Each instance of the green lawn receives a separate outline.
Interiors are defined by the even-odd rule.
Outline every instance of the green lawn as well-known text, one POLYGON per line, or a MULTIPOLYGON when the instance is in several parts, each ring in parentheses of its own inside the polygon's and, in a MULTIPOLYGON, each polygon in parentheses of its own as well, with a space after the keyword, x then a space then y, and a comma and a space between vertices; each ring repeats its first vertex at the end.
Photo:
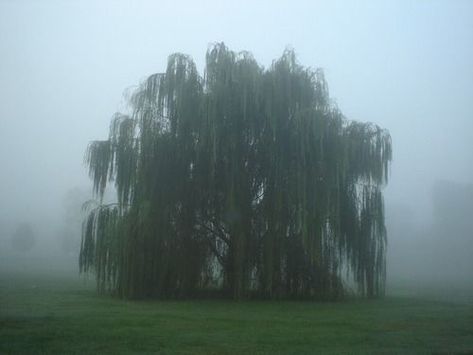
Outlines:
POLYGON ((132 302, 97 296, 90 281, 88 284, 63 278, 37 279, 1 276, 0 281, 0 353, 75 353, 79 354, 96 353, 158 353, 219 354, 288 353, 292 354, 311 353, 390 353, 473 352, 473 306, 469 304, 458 304, 406 298, 388 298, 376 301, 354 300, 336 303, 287 302, 175 301, 132 302))

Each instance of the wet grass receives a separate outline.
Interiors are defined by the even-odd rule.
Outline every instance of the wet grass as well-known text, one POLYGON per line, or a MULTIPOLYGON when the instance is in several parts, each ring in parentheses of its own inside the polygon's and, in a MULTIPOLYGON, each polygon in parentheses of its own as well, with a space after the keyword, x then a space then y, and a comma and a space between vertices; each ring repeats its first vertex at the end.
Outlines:
POLYGON ((335 303, 288 302, 174 301, 131 302, 96 295, 92 282, 85 284, 76 280, 61 278, 33 278, 2 275, 0 279, 0 353, 71 353, 75 354, 100 353, 118 354, 131 353, 243 354, 264 353, 272 354, 337 353, 419 353, 444 352, 473 353, 473 305, 460 304, 399 297, 373 301, 357 300, 335 303))

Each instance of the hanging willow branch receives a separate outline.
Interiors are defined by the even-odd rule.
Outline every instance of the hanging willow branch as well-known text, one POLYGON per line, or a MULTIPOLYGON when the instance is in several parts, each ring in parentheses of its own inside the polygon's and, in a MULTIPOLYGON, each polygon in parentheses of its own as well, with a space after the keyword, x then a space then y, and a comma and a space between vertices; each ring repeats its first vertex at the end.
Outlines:
POLYGON ((265 71, 248 52, 234 53, 219 43, 207 50, 205 76, 199 75, 191 58, 180 54, 170 55, 166 73, 150 75, 130 97, 130 115, 116 114, 112 120, 108 141, 93 141, 87 149, 86 160, 96 193, 101 199, 109 181, 114 181, 117 193, 117 204, 95 206, 84 223, 80 263, 81 271, 96 270, 99 291, 109 290, 123 297, 188 297, 212 290, 238 299, 252 296, 273 298, 300 297, 334 299, 344 293, 342 270, 349 270, 362 295, 373 297, 384 293, 386 236, 381 188, 387 183, 388 169, 392 153, 389 133, 373 124, 348 121, 330 101, 327 84, 321 70, 311 70, 298 65, 293 51, 287 51, 265 71))

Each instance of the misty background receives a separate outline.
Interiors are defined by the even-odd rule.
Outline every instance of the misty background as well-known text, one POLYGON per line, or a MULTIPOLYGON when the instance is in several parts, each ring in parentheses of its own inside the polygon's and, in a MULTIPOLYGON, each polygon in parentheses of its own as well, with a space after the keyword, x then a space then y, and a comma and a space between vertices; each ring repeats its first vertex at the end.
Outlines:
POLYGON ((223 41, 233 51, 249 50, 261 65, 268 67, 289 46, 294 48, 302 65, 323 68, 329 85, 331 97, 348 119, 373 122, 390 131, 393 142, 393 158, 390 180, 385 190, 386 220, 388 231, 388 289, 395 289, 399 283, 437 285, 446 289, 459 284, 473 287, 473 48, 473 1, 323 1, 244 1, 232 2, 210 1, 195 2, 187 1, 18 1, 0 0, 0 271, 35 269, 77 271, 77 250, 80 239, 80 204, 91 197, 91 186, 83 160, 88 141, 107 138, 110 119, 114 112, 127 109, 124 93, 152 73, 165 71, 168 54, 181 52, 191 55, 203 75, 206 48, 210 43, 223 41), (10 240, 22 223, 30 224, 36 242, 30 251, 23 252, 13 249, 10 240))

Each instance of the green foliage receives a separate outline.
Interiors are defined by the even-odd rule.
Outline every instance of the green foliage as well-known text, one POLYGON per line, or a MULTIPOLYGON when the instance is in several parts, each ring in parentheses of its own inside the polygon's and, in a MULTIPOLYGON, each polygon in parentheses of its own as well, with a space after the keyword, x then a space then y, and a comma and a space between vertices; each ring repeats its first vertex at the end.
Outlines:
POLYGON ((248 52, 234 53, 220 43, 207 50, 205 76, 200 77, 191 58, 180 54, 170 55, 166 73, 152 75, 142 83, 130 99, 131 115, 116 114, 112 121, 108 140, 91 142, 85 156, 95 191, 101 200, 108 181, 115 181, 118 203, 93 208, 84 224, 80 263, 81 271, 95 269, 100 291, 110 290, 124 297, 188 297, 213 290, 238 299, 249 297, 337 298, 343 294, 342 270, 349 270, 361 293, 371 297, 384 293, 386 235, 381 187, 387 182, 388 164, 391 159, 391 141, 388 132, 373 124, 347 121, 330 101, 327 86, 322 71, 307 69, 298 64, 293 51, 287 51, 265 71, 248 52))

